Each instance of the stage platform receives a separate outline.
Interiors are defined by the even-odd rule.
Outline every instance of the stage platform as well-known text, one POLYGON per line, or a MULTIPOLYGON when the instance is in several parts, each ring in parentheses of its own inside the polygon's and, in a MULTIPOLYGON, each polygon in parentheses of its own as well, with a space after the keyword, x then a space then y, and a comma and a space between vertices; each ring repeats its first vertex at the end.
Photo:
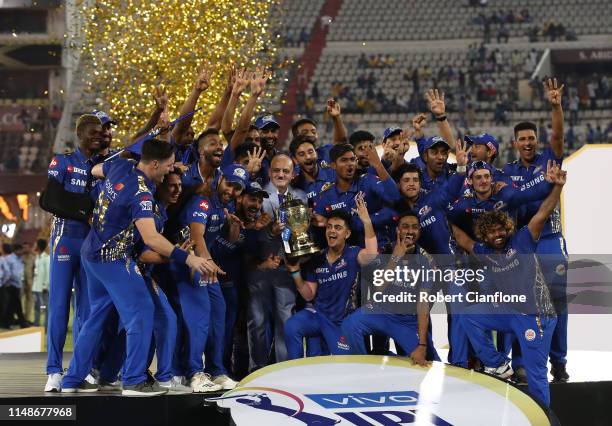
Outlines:
MULTIPOLYGON (((36 406, 41 407, 76 406, 76 420, 45 421, 44 424, 97 425, 114 426, 127 425, 134 426, 141 425, 154 426, 186 424, 193 425, 230 425, 231 421, 229 413, 218 408, 215 403, 206 403, 205 399, 221 395, 219 394, 193 395, 170 395, 147 398, 121 397, 120 393, 60 394, 43 392, 46 377, 44 372, 46 357, 45 353, 27 353, 23 354, 0 354, 0 406, 36 406)), ((591 369, 594 375, 590 378, 585 377, 584 371, 572 375, 582 380, 568 383, 551 385, 552 410, 561 425, 574 425, 607 426, 612 424, 612 379, 602 372, 609 373, 610 364, 601 365, 598 361, 603 361, 601 357, 595 362, 599 365, 601 374, 597 375, 597 364, 581 359, 585 371, 591 369)), ((0 424, 35 424, 32 420, 20 421, 10 421, 0 420, 0 424)), ((305 424, 290 418, 286 424, 305 424)), ((66 354, 65 359, 70 360, 71 354, 66 354)), ((379 425, 375 422, 366 424, 379 425)), ((574 361, 578 359, 574 353, 574 361)))

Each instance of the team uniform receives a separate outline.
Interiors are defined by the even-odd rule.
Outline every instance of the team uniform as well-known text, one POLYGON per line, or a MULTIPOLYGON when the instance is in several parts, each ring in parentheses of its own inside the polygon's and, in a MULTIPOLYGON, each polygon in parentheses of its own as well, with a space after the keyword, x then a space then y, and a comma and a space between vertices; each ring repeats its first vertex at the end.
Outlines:
MULTIPOLYGON (((173 273, 182 314, 183 346, 182 362, 184 375, 190 377, 205 370, 201 356, 206 351, 206 369, 213 377, 219 375, 226 374, 223 364, 223 352, 225 309, 225 302, 218 282, 208 283, 197 272, 192 281, 189 268, 183 265, 172 265, 173 273)), ((187 231, 190 223, 200 223, 206 227, 204 235, 206 246, 210 248, 225 221, 224 208, 217 195, 213 194, 209 199, 196 195, 189 200, 181 212, 179 218, 179 227, 187 231)))
POLYGON ((529 392, 548 406, 550 402, 547 362, 552 336, 557 320, 548 288, 544 278, 540 264, 535 254, 538 242, 534 240, 527 226, 517 231, 509 240, 500 254, 495 255, 495 250, 478 242, 474 247, 474 254, 480 255, 479 260, 483 261, 488 268, 487 286, 489 291, 500 290, 508 293, 525 295, 527 300, 525 304, 503 303, 498 305, 488 304, 476 304, 466 308, 460 319, 480 360, 488 367, 498 367, 509 361, 506 355, 497 351, 490 336, 485 331, 492 330, 514 334, 520 345, 528 380, 529 392))
MULTIPOLYGON (((70 301, 73 286, 75 290, 75 310, 73 322, 73 338, 76 343, 81 328, 88 316, 90 309, 87 291, 86 276, 82 265, 80 252, 83 242, 90 230, 89 224, 77 220, 65 219, 54 216, 51 233, 50 250, 50 276, 47 348, 48 353, 47 366, 47 374, 61 373, 63 369, 62 364, 62 353, 66 337, 70 307, 70 301)), ((91 168, 98 162, 96 157, 87 158, 78 147, 74 152, 67 154, 55 155, 49 164, 48 177, 62 184, 66 191, 83 194, 91 190, 93 183, 91 168)))
POLYGON ((346 245, 342 254, 332 265, 327 260, 327 248, 310 261, 305 269, 305 281, 314 282, 318 284, 314 301, 304 309, 293 315, 285 324, 285 339, 289 359, 301 358, 303 354, 303 337, 321 337, 331 355, 349 354, 350 349, 345 337, 342 335, 341 324, 344 318, 353 310, 357 288, 360 267, 357 259, 360 251, 359 247, 346 245))
MULTIPOLYGON (((555 209, 546 223, 538 242, 536 252, 539 256, 546 281, 550 287, 557 314, 557 323, 551 346, 550 361, 554 364, 566 364, 567 348, 567 278, 568 258, 565 239, 562 234, 560 214, 559 209, 555 209)), ((519 159, 504 166, 504 172, 511 177, 515 183, 526 186, 531 184, 546 172, 547 164, 549 160, 562 164, 562 159, 556 158, 551 148, 547 146, 541 154, 537 154, 531 164, 526 168, 519 159)), ((526 225, 540 207, 542 201, 534 201, 522 207, 519 210, 517 226, 519 227, 526 225)), ((521 361, 515 359, 516 365, 521 365, 521 361)))
POLYGON ((385 180, 382 180, 376 176, 370 174, 366 174, 356 178, 346 192, 340 192, 336 183, 329 183, 323 186, 320 193, 315 199, 314 208, 314 212, 322 216, 326 217, 332 212, 339 209, 345 210, 352 215, 352 219, 351 230, 356 234, 351 236, 351 240, 360 245, 364 243, 363 228, 363 224, 356 214, 356 203, 355 198, 360 192, 364 193, 364 197, 371 215, 381 210, 384 205, 391 205, 399 200, 400 196, 399 192, 395 183, 390 177, 385 180))
MULTIPOLYGON (((173 361, 177 332, 177 317, 163 290, 152 278, 153 265, 138 262, 138 266, 144 279, 154 304, 153 340, 150 348, 147 365, 151 364, 154 352, 156 352, 157 358, 157 369, 155 377, 158 382, 167 382, 177 375, 173 368, 173 361)), ((158 202, 154 202, 154 212, 155 226, 158 233, 162 233, 167 217, 166 209, 158 202)), ((135 258, 137 259, 144 252, 150 249, 140 240, 135 250, 135 258)))
POLYGON ((298 173, 292 183, 292 186, 306 192, 309 207, 313 207, 318 196, 327 183, 332 183, 336 181, 336 174, 334 169, 322 167, 319 164, 317 176, 316 176, 314 181, 307 180, 302 173, 298 173))
MULTIPOLYGON (((399 351, 410 355, 417 347, 419 343, 418 326, 416 311, 416 303, 411 307, 404 305, 401 312, 395 312, 391 309, 386 309, 385 303, 378 305, 374 302, 370 301, 344 319, 342 323, 342 331, 349 343, 351 354, 367 354, 364 337, 370 335, 386 336, 393 339, 399 351)), ((402 260, 401 265, 416 270, 422 268, 431 269, 433 265, 433 259, 421 247, 416 246, 415 253, 406 255, 402 260)), ((394 295, 398 296, 407 291, 415 290, 415 295, 420 291, 431 293, 433 289, 430 284, 421 282, 418 286, 411 287, 409 283, 394 281, 385 288, 384 293, 388 295, 394 295)), ((429 333, 428 332, 427 359, 432 360, 439 360, 429 333)), ((380 261, 376 261, 369 266, 381 267, 380 261)))
POLYGON ((89 372, 106 322, 115 307, 122 323, 126 330, 126 355, 122 379, 124 387, 139 384, 146 380, 146 366, 153 326, 154 305, 141 273, 132 257, 136 236, 135 221, 146 218, 154 219, 153 200, 154 184, 139 170, 123 159, 104 164, 105 186, 98 198, 94 211, 92 228, 84 242, 81 253, 88 281, 91 304, 91 312, 80 333, 68 371, 62 382, 62 389, 76 389, 89 372))
POLYGON ((514 187, 514 185, 504 187, 498 192, 493 194, 487 199, 481 200, 477 198, 476 194, 471 191, 463 196, 454 203, 449 206, 447 214, 449 221, 458 226, 473 239, 474 235, 473 225, 479 216, 486 212, 495 210, 507 212, 510 217, 516 220, 519 207, 527 203, 538 200, 543 200, 551 191, 552 185, 545 181, 544 175, 540 175, 534 182, 534 184, 529 186, 514 187))

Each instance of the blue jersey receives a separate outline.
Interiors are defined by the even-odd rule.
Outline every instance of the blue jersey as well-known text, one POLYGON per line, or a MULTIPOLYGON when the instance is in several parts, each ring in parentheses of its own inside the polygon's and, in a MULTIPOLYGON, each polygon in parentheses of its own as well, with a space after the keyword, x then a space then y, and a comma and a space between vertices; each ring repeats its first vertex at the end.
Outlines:
POLYGON ((305 280, 317 283, 317 290, 314 302, 315 309, 326 316, 333 323, 338 324, 354 309, 354 299, 357 289, 360 267, 357 260, 360 248, 353 246, 346 246, 342 254, 333 264, 329 264, 326 256, 329 249, 325 249, 307 264, 305 280))
POLYGON ((257 231, 241 228, 238 240, 234 242, 230 242, 224 232, 218 234, 210 249, 212 258, 219 267, 227 273, 219 277, 221 283, 230 281, 236 284, 243 282, 245 277, 244 258, 245 253, 257 251, 257 231))
MULTIPOLYGON (((547 146, 541 154, 536 154, 534 159, 528 167, 524 166, 520 159, 507 164, 503 170, 518 185, 530 186, 542 175, 546 173, 548 160, 552 160, 562 164, 562 159, 556 158, 550 146, 547 146)), ((530 219, 535 215, 543 201, 533 201, 520 208, 517 226, 520 227, 524 226, 528 224, 530 219)), ((558 208, 553 211, 542 232, 541 236, 546 236, 555 233, 561 233, 561 222, 559 209, 558 208)))
POLYGON ((524 226, 511 236, 503 250, 498 255, 494 249, 482 243, 475 243, 474 248, 474 254, 487 256, 479 256, 479 260, 484 262, 487 266, 487 281, 492 284, 498 290, 507 294, 526 295, 526 303, 509 303, 508 305, 523 313, 553 315, 555 311, 552 302, 551 297, 538 260, 535 254, 538 242, 534 240, 527 226, 524 226))
POLYGON ((427 165, 421 157, 416 157, 411 160, 411 163, 416 165, 420 169, 422 173, 422 177, 421 188, 425 190, 430 191, 438 188, 442 186, 446 185, 449 177, 453 174, 448 164, 445 164, 441 175, 436 178, 430 177, 427 169, 427 165))
POLYGON ((154 184, 128 160, 119 159, 105 166, 105 176, 104 187, 97 199, 93 214, 92 228, 83 244, 81 252, 88 260, 96 262, 108 262, 131 257, 137 237, 135 226, 135 220, 146 218, 154 218, 153 207, 154 203, 153 194, 155 190, 154 184))
MULTIPOLYGON (((188 170, 183 174, 182 179, 182 185, 183 189, 197 186, 205 182, 200 170, 199 163, 198 161, 194 161, 194 162, 190 164, 188 170)), ((215 182, 217 182, 221 175, 219 168, 216 168, 213 173, 212 186, 213 188, 215 182)))
MULTIPOLYGON (((417 282, 411 282, 403 279, 392 281, 383 291, 384 294, 398 296, 408 293, 414 294, 418 301, 418 292, 422 290, 431 293, 433 290, 433 280, 421 279, 417 282)), ((397 265, 401 268, 405 266, 414 271, 425 271, 433 269, 435 266, 433 257, 424 250, 421 246, 417 244, 413 253, 406 253, 397 265)), ((368 304, 377 311, 381 311, 384 313, 407 315, 413 316, 416 321, 416 303, 410 304, 406 303, 401 305, 382 302, 378 305, 375 300, 370 299, 368 304)), ((379 257, 367 266, 368 269, 385 269, 389 256, 393 251, 393 244, 388 245, 384 251, 388 255, 379 257)), ((379 289, 372 287, 371 294, 379 289)))
POLYGON ((513 185, 504 186, 501 190, 485 200, 479 200, 473 192, 471 191, 462 197, 449 207, 448 212, 448 217, 451 222, 459 227, 474 239, 473 225, 477 218, 485 212, 494 210, 506 212, 516 223, 517 211, 520 206, 536 200, 540 200, 546 197, 550 192, 553 186, 544 180, 544 175, 540 175, 533 181, 534 185, 528 186, 523 185, 519 189, 513 185))
MULTIPOLYGON (((154 264, 142 264, 138 259, 141 254, 146 251, 151 249, 145 245, 137 230, 137 240, 134 252, 134 256, 139 265, 139 269, 144 276, 150 276, 154 266, 154 264)), ((162 234, 166 222, 168 217, 165 207, 155 200, 153 208, 155 227, 158 233, 162 234)))
POLYGON ((356 240, 361 242, 363 238, 363 224, 355 213, 356 205, 355 198, 359 192, 363 192, 370 214, 373 214, 382 209, 385 204, 391 205, 399 200, 400 195, 396 185, 392 178, 388 178, 384 181, 377 177, 370 174, 365 174, 355 179, 349 188, 346 192, 340 192, 337 187, 336 183, 330 183, 323 186, 320 193, 315 199, 314 208, 314 212, 327 218, 331 212, 340 209, 344 210, 352 215, 352 227, 355 232, 359 234, 356 240))
POLYGON ((318 147, 316 150, 319 163, 323 165, 324 166, 329 166, 330 163, 331 165, 330 156, 330 152, 332 148, 335 145, 331 144, 326 144, 318 147))
POLYGON ((302 173, 298 174, 292 184, 296 188, 303 190, 306 193, 309 207, 313 207, 317 196, 318 196, 322 189, 326 184, 336 182, 336 175, 335 170, 328 168, 324 168, 319 165, 317 175, 314 181, 308 181, 302 173))
POLYGON ((412 210, 418 215, 421 231, 419 243, 429 254, 454 254, 456 245, 446 216, 446 210, 451 202, 455 200, 461 188, 464 179, 463 175, 453 174, 446 184, 433 191, 423 191, 419 195, 412 209, 403 199, 397 203, 393 209, 383 209, 384 221, 391 217, 393 221, 387 230, 388 240, 392 242, 396 241, 395 232, 396 221, 402 210, 412 210))
POLYGON ((205 232, 204 236, 206 245, 209 250, 216 238, 220 232, 225 219, 224 207, 215 193, 214 194, 210 197, 206 197, 195 195, 189 200, 181 212, 179 219, 179 225, 181 229, 188 228, 191 222, 199 223, 205 226, 205 232))
MULTIPOLYGON (((75 151, 67 154, 58 154, 53 157, 48 167, 48 177, 61 183, 66 191, 82 194, 89 193, 93 185, 93 179, 91 174, 91 170, 98 160, 95 156, 87 159, 78 147, 75 151)), ((76 220, 54 217, 53 226, 53 233, 57 235, 64 235, 68 237, 81 238, 85 238, 89 230, 89 224, 76 220)))

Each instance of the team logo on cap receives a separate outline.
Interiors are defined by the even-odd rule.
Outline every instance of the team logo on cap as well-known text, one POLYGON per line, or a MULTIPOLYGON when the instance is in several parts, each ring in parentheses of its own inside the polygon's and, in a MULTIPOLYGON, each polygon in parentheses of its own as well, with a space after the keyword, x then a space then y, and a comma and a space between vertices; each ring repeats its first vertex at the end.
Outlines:
POLYGON ((534 330, 532 329, 527 329, 524 334, 526 340, 531 342, 531 341, 535 340, 536 336, 536 334, 534 330))
POLYGON ((245 179, 246 175, 246 171, 242 168, 237 168, 233 171, 233 175, 238 177, 242 179, 245 179))
POLYGON ((261 118, 263 119, 261 120, 266 121, 274 121, 274 119, 273 115, 267 115, 261 118))
POLYGON ((209 205, 207 201, 206 200, 202 200, 199 204, 199 208, 206 211, 209 209, 209 205))

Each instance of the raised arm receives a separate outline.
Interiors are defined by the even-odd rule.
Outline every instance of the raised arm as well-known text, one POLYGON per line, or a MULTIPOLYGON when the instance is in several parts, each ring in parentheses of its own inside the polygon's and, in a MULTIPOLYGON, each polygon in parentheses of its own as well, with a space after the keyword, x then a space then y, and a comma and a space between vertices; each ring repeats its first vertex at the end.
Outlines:
MULTIPOLYGON (((198 75, 191 93, 182 106, 179 112, 180 117, 194 110, 200 95, 209 87, 212 71, 210 65, 205 65, 198 75)), ((193 119, 193 115, 181 121, 174 127, 172 135, 177 142, 181 141, 183 136, 189 128, 193 119)))
POLYGON ((452 231, 458 245, 469 254, 474 254, 474 248, 475 242, 462 230, 458 227, 452 223, 452 231))
POLYGON ((206 127, 209 128, 221 128, 224 115, 231 97, 233 85, 233 81, 235 74, 235 70, 233 66, 230 69, 227 82, 220 100, 215 109, 209 118, 206 127))
POLYGON ((550 145, 556 159, 560 159, 563 157, 564 149, 564 116, 562 106, 562 92, 564 85, 558 86, 556 77, 553 79, 549 79, 543 83, 546 96, 552 108, 552 132, 550 140, 550 145))
POLYGON ((554 186, 547 198, 543 201, 535 215, 531 219, 528 224, 528 228, 534 240, 538 240, 546 222, 558 203, 561 191, 566 181, 566 172, 560 169, 560 168, 557 164, 553 164, 552 168, 552 172, 554 175, 554 186))
POLYGON ((426 93, 426 97, 429 102, 430 109, 436 118, 436 120, 441 137, 445 139, 449 146, 453 146, 454 136, 450 125, 446 117, 445 106, 444 93, 440 92, 436 89, 432 90, 431 89, 426 93))
POLYGON ((162 113, 167 107, 168 103, 168 99, 167 95, 165 91, 162 87, 158 85, 155 89, 154 99, 156 107, 148 121, 144 126, 140 129, 130 138, 131 142, 135 141, 142 136, 149 133, 154 127, 157 123, 162 113))
POLYGON ((221 126, 221 130, 224 135, 230 134, 232 130, 236 109, 242 93, 248 84, 249 79, 246 76, 246 70, 244 68, 234 73, 230 97, 222 118, 221 126))
POLYGON ((261 95, 267 81, 270 76, 263 68, 258 68, 251 76, 250 84, 251 94, 244 107, 234 133, 230 142, 231 147, 233 149, 242 143, 246 137, 254 112, 255 107, 258 99, 261 95))
POLYGON ((331 98, 327 100, 327 112, 331 118, 333 123, 332 144, 346 143, 348 139, 348 133, 346 128, 342 120, 341 115, 341 108, 339 103, 335 99, 331 98))
POLYGON ((357 214, 364 225, 365 241, 365 248, 360 251, 357 259, 360 265, 365 265, 373 261, 378 253, 378 248, 376 235, 370 218, 364 198, 362 194, 358 194, 355 199, 357 208, 356 209, 357 214))

